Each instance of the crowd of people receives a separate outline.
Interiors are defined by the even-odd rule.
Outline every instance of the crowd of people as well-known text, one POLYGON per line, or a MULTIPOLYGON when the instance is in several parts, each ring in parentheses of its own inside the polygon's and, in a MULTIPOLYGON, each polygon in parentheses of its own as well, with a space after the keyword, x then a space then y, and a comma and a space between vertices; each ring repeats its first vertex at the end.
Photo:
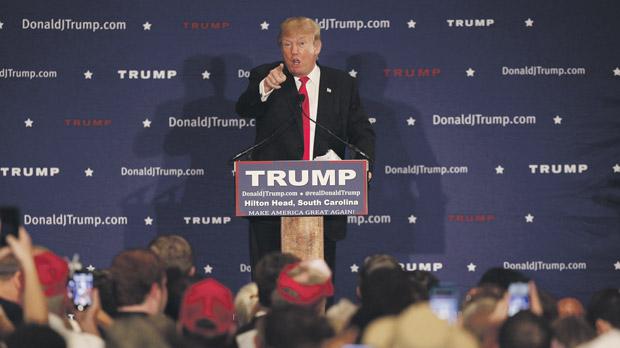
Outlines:
POLYGON ((27 232, 21 228, 18 238, 7 236, 8 247, 0 248, 0 336, 3 347, 124 347, 310 348, 314 347, 435 348, 539 348, 581 348, 620 347, 620 289, 596 290, 586 308, 575 298, 556 299, 519 272, 497 268, 488 270, 461 301, 456 322, 441 319, 428 300, 441 283, 432 273, 424 271, 406 272, 395 258, 386 254, 369 256, 360 269, 356 300, 342 299, 333 303, 332 272, 323 260, 302 260, 291 254, 274 252, 262 257, 253 271, 253 282, 242 287, 235 296, 227 286, 212 278, 199 276, 193 263, 192 250, 188 242, 179 235, 161 235, 144 248, 125 250, 116 255, 107 269, 94 271, 94 287, 89 292, 91 302, 77 309, 67 290, 67 283, 76 269, 69 262, 44 247, 34 246, 27 232), (509 315, 511 296, 508 290, 513 283, 526 283, 529 308, 509 315))

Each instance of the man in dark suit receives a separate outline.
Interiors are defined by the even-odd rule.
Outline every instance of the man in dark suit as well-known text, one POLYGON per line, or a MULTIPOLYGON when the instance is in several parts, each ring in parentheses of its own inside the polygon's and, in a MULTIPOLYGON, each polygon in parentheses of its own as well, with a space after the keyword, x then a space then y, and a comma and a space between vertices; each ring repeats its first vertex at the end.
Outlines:
MULTIPOLYGON (((345 145, 336 138, 308 119, 310 118, 360 149, 370 158, 371 166, 374 155, 374 132, 361 105, 357 85, 354 79, 344 72, 318 65, 317 61, 321 48, 320 29, 317 23, 306 17, 287 18, 282 24, 278 41, 284 61, 259 66, 251 71, 247 90, 241 95, 236 105, 236 110, 239 116, 256 119, 256 144, 276 133, 274 137, 268 140, 251 154, 251 160, 311 160, 328 152, 337 154, 341 159, 345 158, 345 145)), ((252 267, 264 255, 271 251, 280 250, 280 219, 266 217, 250 219, 250 242, 252 267)), ((335 242, 344 238, 346 233, 346 216, 326 216, 324 222, 325 245, 325 259, 333 270, 335 264, 335 242)), ((358 153, 354 157, 364 159, 358 153)))

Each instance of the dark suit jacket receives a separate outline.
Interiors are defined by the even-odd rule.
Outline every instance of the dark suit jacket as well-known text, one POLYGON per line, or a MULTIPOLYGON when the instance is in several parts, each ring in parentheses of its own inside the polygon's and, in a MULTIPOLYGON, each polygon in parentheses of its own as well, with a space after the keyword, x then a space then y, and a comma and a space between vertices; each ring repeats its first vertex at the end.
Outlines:
MULTIPOLYGON (((303 137, 301 109, 294 78, 285 68, 284 72, 287 77, 281 88, 272 92, 266 102, 260 101, 259 84, 279 62, 259 66, 250 72, 248 88, 240 97, 236 105, 236 112, 243 117, 256 119, 256 144, 280 129, 278 135, 253 152, 251 160, 300 160, 303 155, 303 137)), ((318 108, 316 122, 326 127, 342 138, 355 145, 373 159, 375 134, 361 105, 356 81, 346 73, 332 68, 320 66, 321 74, 320 78, 318 108)), ((314 156, 324 155, 331 148, 344 160, 346 146, 318 126, 315 128, 314 149, 314 156)), ((343 239, 346 232, 346 217, 330 217, 325 218, 324 232, 327 237, 333 240, 343 239)))

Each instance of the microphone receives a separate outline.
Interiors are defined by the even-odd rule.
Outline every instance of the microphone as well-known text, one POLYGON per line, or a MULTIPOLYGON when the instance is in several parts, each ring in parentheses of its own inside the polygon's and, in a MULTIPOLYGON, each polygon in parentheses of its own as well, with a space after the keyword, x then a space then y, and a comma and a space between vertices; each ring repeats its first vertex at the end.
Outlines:
POLYGON ((355 145, 348 142, 344 140, 328 128, 317 122, 308 116, 304 111, 303 107, 303 103, 306 98, 304 94, 298 94, 297 97, 298 104, 301 110, 302 117, 306 118, 312 122, 320 128, 325 131, 353 151, 358 154, 371 163, 374 163, 369 156, 355 145))
POLYGON ((290 119, 290 120, 279 127, 270 135, 254 145, 239 153, 234 156, 229 160, 229 164, 233 163, 247 154, 251 154, 254 150, 263 146, 292 125, 294 119, 290 119))

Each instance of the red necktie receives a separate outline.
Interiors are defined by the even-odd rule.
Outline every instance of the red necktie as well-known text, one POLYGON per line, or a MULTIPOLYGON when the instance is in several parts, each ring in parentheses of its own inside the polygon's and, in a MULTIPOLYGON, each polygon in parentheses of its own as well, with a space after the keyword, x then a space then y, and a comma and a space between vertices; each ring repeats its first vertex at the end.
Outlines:
POLYGON ((304 151, 302 159, 305 160, 310 160, 310 123, 309 116, 310 118, 309 102, 309 98, 308 93, 306 88, 306 84, 309 79, 306 75, 299 78, 301 85, 298 92, 304 96, 302 107, 303 112, 302 119, 303 128, 304 144, 304 151))

